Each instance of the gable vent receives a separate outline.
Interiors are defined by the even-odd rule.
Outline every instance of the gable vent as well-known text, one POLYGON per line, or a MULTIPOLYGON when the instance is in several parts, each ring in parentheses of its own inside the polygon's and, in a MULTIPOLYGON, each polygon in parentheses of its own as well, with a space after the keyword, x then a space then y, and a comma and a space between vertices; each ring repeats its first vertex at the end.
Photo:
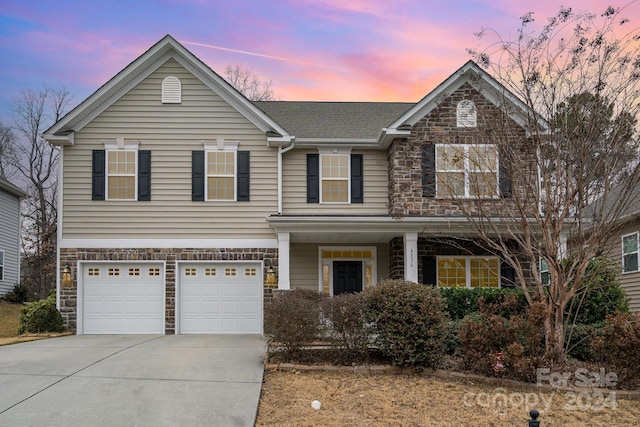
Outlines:
POLYGON ((168 76, 163 80, 162 85, 162 103, 181 103, 181 82, 177 77, 173 76, 168 76))
POLYGON ((463 100, 458 103, 457 108, 457 127, 477 127, 477 114, 476 107, 473 101, 469 100, 463 100))

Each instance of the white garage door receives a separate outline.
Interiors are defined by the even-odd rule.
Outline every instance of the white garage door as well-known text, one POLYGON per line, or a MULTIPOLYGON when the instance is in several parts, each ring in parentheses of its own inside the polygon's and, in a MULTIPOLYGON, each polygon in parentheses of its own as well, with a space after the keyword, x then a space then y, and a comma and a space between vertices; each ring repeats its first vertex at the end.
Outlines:
POLYGON ((83 333, 88 334, 164 334, 164 323, 165 293, 163 264, 153 263, 98 263, 83 265, 83 333))
POLYGON ((262 267, 260 263, 228 262, 224 263, 194 263, 182 264, 179 269, 179 334, 208 334, 221 333, 258 334, 262 333, 262 305, 263 300, 262 279, 262 267))

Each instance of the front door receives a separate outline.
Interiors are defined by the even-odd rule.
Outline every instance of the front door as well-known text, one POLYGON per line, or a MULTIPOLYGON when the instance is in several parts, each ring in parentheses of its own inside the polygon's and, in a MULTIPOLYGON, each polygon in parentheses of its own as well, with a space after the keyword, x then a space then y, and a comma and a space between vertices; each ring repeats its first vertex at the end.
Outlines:
POLYGON ((362 261, 333 261, 333 294, 338 295, 344 293, 353 293, 362 291, 362 261))

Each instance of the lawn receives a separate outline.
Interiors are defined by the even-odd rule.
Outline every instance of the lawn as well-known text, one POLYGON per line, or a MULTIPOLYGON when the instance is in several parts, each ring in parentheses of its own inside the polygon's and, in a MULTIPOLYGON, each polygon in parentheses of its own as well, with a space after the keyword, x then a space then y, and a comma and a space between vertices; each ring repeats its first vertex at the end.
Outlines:
POLYGON ((495 426, 526 426, 530 409, 525 402, 532 402, 540 412, 541 425, 546 427, 557 426, 640 426, 640 401, 617 399, 592 393, 575 396, 564 393, 539 392, 534 389, 501 388, 491 385, 463 380, 443 379, 431 376, 397 375, 375 375, 367 376, 349 373, 305 373, 266 371, 256 426, 328 426, 453 426, 472 425, 495 426), (322 407, 318 410, 312 408, 311 403, 317 399, 322 407))
POLYGON ((17 304, 11 304, 0 301, 0 338, 4 338, 17 337, 18 334, 20 310, 23 305, 17 304))

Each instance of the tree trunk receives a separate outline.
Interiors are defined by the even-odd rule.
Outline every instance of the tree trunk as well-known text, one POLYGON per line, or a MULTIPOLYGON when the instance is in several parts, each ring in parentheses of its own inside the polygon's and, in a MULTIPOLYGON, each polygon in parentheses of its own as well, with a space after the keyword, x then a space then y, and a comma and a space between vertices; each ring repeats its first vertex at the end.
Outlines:
POLYGON ((553 304, 553 309, 550 310, 545 321, 545 358, 553 364, 561 364, 565 362, 564 345, 565 338, 564 321, 564 306, 561 304, 553 304))

